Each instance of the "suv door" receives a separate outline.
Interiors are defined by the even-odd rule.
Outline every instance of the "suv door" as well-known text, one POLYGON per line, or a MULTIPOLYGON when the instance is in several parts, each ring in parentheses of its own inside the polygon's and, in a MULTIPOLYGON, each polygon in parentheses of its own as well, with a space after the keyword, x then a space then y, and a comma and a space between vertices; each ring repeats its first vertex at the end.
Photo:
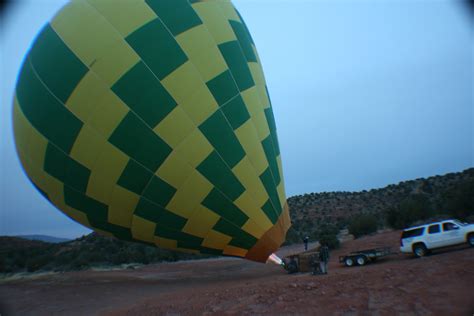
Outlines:
POLYGON ((426 235, 426 242, 427 248, 431 249, 435 248, 442 247, 443 239, 443 233, 442 235, 440 224, 433 224, 428 227, 428 231, 426 235))
POLYGON ((442 225, 443 232, 442 235, 442 243, 441 241, 442 246, 448 246, 458 244, 463 242, 463 238, 461 230, 459 226, 451 222, 444 222, 442 225))

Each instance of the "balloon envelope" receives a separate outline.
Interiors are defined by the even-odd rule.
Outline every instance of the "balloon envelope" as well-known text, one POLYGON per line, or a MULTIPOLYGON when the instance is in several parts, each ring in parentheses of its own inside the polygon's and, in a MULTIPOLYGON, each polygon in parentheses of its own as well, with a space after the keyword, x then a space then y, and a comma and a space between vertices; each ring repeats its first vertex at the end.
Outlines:
POLYGON ((230 1, 143 0, 77 0, 69 3, 41 30, 24 61, 17 83, 14 104, 14 126, 17 151, 26 173, 38 190, 62 212, 93 230, 125 240, 138 241, 180 251, 236 256, 263 262, 280 246, 290 225, 284 189, 281 161, 273 113, 257 51, 246 25, 230 1))

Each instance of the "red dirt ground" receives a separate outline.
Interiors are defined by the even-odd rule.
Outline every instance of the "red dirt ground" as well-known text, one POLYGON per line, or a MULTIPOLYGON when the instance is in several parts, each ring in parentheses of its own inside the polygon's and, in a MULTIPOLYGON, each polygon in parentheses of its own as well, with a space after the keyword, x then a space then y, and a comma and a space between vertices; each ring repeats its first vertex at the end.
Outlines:
MULTIPOLYGON (((238 259, 225 258, 150 265, 133 270, 105 271, 85 271, 53 274, 26 278, 19 280, 5 280, 0 283, 0 315, 214 315, 230 314, 327 315, 447 315, 474 315, 474 250, 464 246, 438 252, 425 258, 415 259, 406 255, 394 255, 362 267, 347 268, 338 263, 338 256, 353 250, 382 246, 391 246, 397 252, 400 232, 385 232, 379 234, 344 243, 340 249, 331 253, 328 275, 316 276, 309 274, 288 275, 281 267, 269 264, 265 265, 238 259)), ((283 255, 301 250, 302 246, 283 248, 278 254, 283 255)))

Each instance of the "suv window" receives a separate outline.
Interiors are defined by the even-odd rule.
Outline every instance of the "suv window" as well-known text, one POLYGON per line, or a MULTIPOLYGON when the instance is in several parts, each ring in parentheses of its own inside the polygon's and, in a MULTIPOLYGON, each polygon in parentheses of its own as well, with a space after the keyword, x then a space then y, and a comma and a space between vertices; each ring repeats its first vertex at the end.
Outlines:
POLYGON ((443 223, 443 231, 450 231, 452 230, 459 229, 459 226, 456 225, 450 222, 445 222, 447 223, 443 223))
POLYGON ((433 234, 441 232, 440 231, 440 225, 438 224, 434 225, 429 226, 428 231, 429 234, 433 234))
POLYGON ((426 228, 422 227, 420 228, 415 229, 404 231, 403 230, 402 237, 400 238, 404 239, 405 238, 409 238, 418 236, 422 235, 425 229, 426 228))

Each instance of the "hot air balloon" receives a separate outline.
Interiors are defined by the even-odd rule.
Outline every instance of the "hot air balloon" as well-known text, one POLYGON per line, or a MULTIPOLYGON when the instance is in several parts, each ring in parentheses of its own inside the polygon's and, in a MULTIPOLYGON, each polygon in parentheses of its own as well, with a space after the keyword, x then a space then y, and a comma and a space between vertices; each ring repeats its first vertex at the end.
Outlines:
POLYGON ((24 60, 17 82, 14 103, 14 132, 17 151, 26 174, 39 192, 61 211, 78 222, 100 233, 124 240, 141 242, 179 251, 241 257, 263 263, 282 243, 290 225, 289 212, 285 196, 281 159, 273 113, 260 61, 252 38, 243 20, 230 1, 144 0, 77 0, 69 3, 41 30, 24 60))

